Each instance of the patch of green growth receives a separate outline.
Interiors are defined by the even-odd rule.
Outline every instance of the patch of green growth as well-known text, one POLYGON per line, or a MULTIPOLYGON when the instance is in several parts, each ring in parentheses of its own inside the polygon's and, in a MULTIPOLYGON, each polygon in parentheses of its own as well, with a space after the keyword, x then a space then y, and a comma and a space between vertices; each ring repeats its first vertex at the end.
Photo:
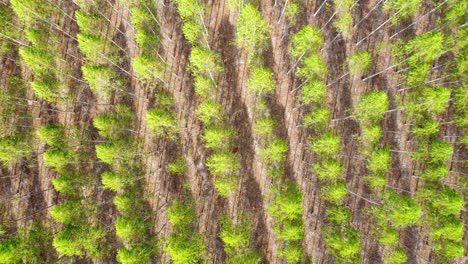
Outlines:
POLYGON ((159 108, 155 108, 148 111, 146 115, 146 123, 151 132, 158 136, 170 138, 175 138, 175 136, 178 132, 179 128, 178 124, 177 119, 174 112, 159 108))
POLYGON ((266 47, 268 42, 269 32, 269 28, 268 24, 265 20, 260 12, 251 4, 246 4, 242 9, 239 15, 235 40, 237 47, 242 49, 243 48, 251 52, 259 51, 266 47))
POLYGON ((308 57, 307 57, 303 60, 303 64, 299 67, 297 69, 296 75, 301 78, 306 79, 323 79, 327 73, 327 66, 320 55, 312 55, 308 57))
POLYGON ((217 75, 223 71, 222 61, 220 56, 217 52, 210 50, 206 48, 198 47, 193 47, 190 53, 189 60, 189 67, 192 72, 195 76, 202 75, 208 76, 212 79, 215 79, 217 75))
POLYGON ((27 134, 17 134, 15 135, 7 136, 0 138, 0 162, 6 164, 18 161, 21 157, 28 157, 32 152, 32 148, 28 142, 28 138, 27 134))
POLYGON ((351 76, 359 76, 365 73, 371 68, 372 64, 372 57, 367 51, 363 50, 352 55, 347 57, 347 60, 349 72, 351 76))
POLYGON ((173 175, 181 176, 185 175, 188 169, 187 164, 184 158, 182 157, 180 157, 168 164, 167 169, 168 172, 173 175))
POLYGON ((423 1, 421 0, 390 0, 385 2, 383 6, 383 11, 391 13, 391 20, 393 24, 397 24, 401 21, 409 18, 415 15, 417 11, 421 8, 423 1))
POLYGON ((132 62, 132 66, 136 74, 140 79, 145 81, 156 80, 162 80, 164 76, 165 64, 157 57, 145 55, 139 55, 134 58, 132 62))
POLYGON ((275 82, 273 78, 273 73, 270 68, 264 67, 256 67, 252 69, 251 68, 251 72, 250 77, 247 82, 247 85, 250 90, 255 93, 261 95, 274 93, 276 86, 275 82))
POLYGON ((296 60, 301 58, 305 58, 318 53, 323 45, 324 41, 323 36, 319 28, 307 25, 303 27, 299 31, 292 36, 291 41, 291 47, 290 49, 292 57, 296 60))
POLYGON ((206 100, 201 103, 196 111, 196 113, 199 118, 204 124, 205 126, 218 124, 222 122, 223 120, 223 106, 219 103, 217 101, 211 100, 206 100))
POLYGON ((206 128, 202 137, 205 147, 215 149, 227 149, 231 146, 236 135, 236 133, 233 129, 229 128, 228 128, 207 127, 209 128, 206 128))
POLYGON ((269 145, 261 149, 260 150, 260 156, 266 163, 271 164, 275 164, 283 162, 286 157, 286 156, 288 149, 288 143, 286 140, 278 138, 279 139, 274 139, 269 145))
POLYGON ((106 65, 87 64, 82 66, 83 77, 89 84, 91 90, 96 94, 104 98, 109 98, 111 94, 118 87, 115 83, 115 79, 117 78, 117 74, 111 67, 106 65))

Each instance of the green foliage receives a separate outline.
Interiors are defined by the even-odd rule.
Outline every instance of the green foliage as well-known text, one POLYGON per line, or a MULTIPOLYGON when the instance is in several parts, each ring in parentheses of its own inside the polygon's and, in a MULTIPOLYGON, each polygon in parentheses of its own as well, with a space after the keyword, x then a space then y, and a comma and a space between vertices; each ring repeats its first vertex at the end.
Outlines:
POLYGON ((323 36, 319 28, 308 25, 302 27, 299 31, 292 36, 291 41, 291 47, 290 49, 292 57, 296 60, 302 57, 307 57, 312 55, 318 53, 323 45, 324 41, 323 36))
POLYGON ((250 220, 245 217, 241 219, 236 223, 226 215, 224 215, 221 220, 221 228, 220 237, 223 241, 225 245, 225 249, 228 254, 231 254, 235 252, 235 250, 250 245, 250 233, 252 232, 252 228, 250 220))
POLYGON ((52 207, 50 211, 51 216, 59 223, 68 224, 72 223, 78 220, 81 214, 80 210, 78 209, 82 208, 82 207, 79 201, 74 200, 70 200, 61 203, 52 207))
POLYGON ((324 82, 318 80, 314 80, 306 83, 302 88, 301 97, 301 101, 305 104, 323 104, 323 103, 326 98, 326 86, 324 82))
POLYGON ((454 27, 458 24, 460 23, 462 24, 463 19, 465 16, 467 8, 467 2, 462 0, 463 1, 453 1, 454 3, 450 7, 445 14, 444 20, 444 24, 447 23, 449 27, 450 26, 454 27))
POLYGON ((252 69, 251 68, 251 72, 250 77, 247 82, 247 85, 249 89, 253 92, 261 95, 264 94, 270 94, 275 91, 276 86, 275 82, 273 78, 273 73, 270 68, 264 67, 256 67, 252 69))
POLYGON ((374 124, 382 120, 386 111, 388 110, 389 103, 387 94, 383 91, 374 90, 361 97, 359 103, 355 107, 354 114, 359 121, 365 126, 368 124, 374 124))
POLYGON ((349 70, 349 73, 353 76, 357 76, 361 75, 369 70, 372 65, 372 57, 367 51, 363 50, 352 55, 347 57, 347 61, 349 70))
POLYGON ((186 173, 188 169, 185 159, 183 157, 179 157, 181 158, 178 158, 169 164, 168 163, 167 170, 170 174, 181 176, 182 176, 186 173))
POLYGON ((96 34, 82 33, 77 33, 78 46, 80 50, 88 61, 95 64, 105 64, 110 62, 115 64, 118 63, 119 58, 117 50, 117 47, 107 40, 100 35, 96 34))
POLYGON ((374 189, 377 188, 381 188, 385 186, 386 184, 386 175, 382 174, 372 174, 374 175, 369 175, 365 177, 365 181, 368 183, 369 187, 374 189))
POLYGON ((48 5, 44 5, 40 1, 34 0, 11 0, 10 3, 11 7, 15 12, 22 22, 26 25, 33 26, 34 22, 43 19, 49 19, 52 13, 52 8, 48 5))
POLYGON ((320 55, 313 55, 304 59, 303 63, 299 68, 298 66, 296 75, 299 77, 306 79, 320 79, 324 78, 327 73, 327 66, 320 55))
POLYGON ((363 154, 367 155, 368 152, 374 148, 377 143, 378 143, 382 136, 382 130, 379 124, 375 124, 377 125, 367 126, 362 128, 361 138, 360 139, 363 144, 363 154))
POLYGON ((49 76, 41 76, 30 83, 36 95, 41 99, 45 100, 49 102, 53 102, 59 97, 59 93, 63 83, 49 76))
POLYGON ((346 196, 347 194, 346 182, 342 181, 337 181, 337 182, 321 187, 320 191, 322 199, 334 204, 340 204, 346 196))
POLYGON ((50 246, 52 237, 51 230, 37 222, 32 224, 32 226, 26 226, 18 229, 15 235, 6 239, 0 240, 0 263, 10 264, 17 263, 43 263, 43 254, 54 254, 51 250, 50 246))
POLYGON ((277 125, 276 121, 271 117, 261 117, 263 118, 256 119, 254 130, 256 134, 261 135, 259 136, 270 138, 274 136, 277 125))
POLYGON ((454 120, 455 124, 460 127, 466 129, 468 128, 468 110, 465 105, 468 105, 468 89, 465 88, 467 87, 458 87, 453 89, 453 104, 455 109, 454 120))
POLYGON ((178 124, 177 119, 174 112, 159 108, 155 108, 148 111, 146 115, 146 122, 149 129, 155 134, 163 137, 174 138, 178 131, 178 124))
POLYGON ((55 168, 56 170, 60 172, 62 170, 67 166, 70 161, 71 155, 68 150, 59 148, 55 148, 57 149, 50 149, 46 152, 43 155, 44 163, 48 166, 55 168))
POLYGON ((117 249, 117 254, 116 258, 119 263, 126 264, 133 264, 148 263, 154 250, 150 245, 141 245, 137 247, 127 248, 121 248, 117 249))
POLYGON ((39 28, 30 28, 25 30, 26 38, 30 41, 32 45, 42 49, 47 49, 47 45, 48 39, 49 37, 48 32, 43 29, 39 28))
POLYGON ((445 141, 439 140, 435 139, 437 140, 432 140, 430 143, 430 157, 429 162, 433 164, 442 163, 450 160, 453 152, 453 146, 445 141))
POLYGON ((18 134, 16 135, 8 136, 0 138, 0 162, 4 164, 11 163, 17 161, 22 157, 27 156, 33 151, 27 140, 27 135, 23 134, 18 134))
POLYGON ((47 125, 43 125, 37 132, 38 137, 48 145, 58 147, 63 146, 65 142, 64 141, 64 129, 63 125, 59 124, 51 124, 47 125))
POLYGON ((168 243, 164 250, 171 255, 172 260, 176 263, 191 263, 195 264, 200 262, 206 250, 206 246, 201 236, 191 226, 196 220, 195 206, 192 199, 188 198, 184 201, 180 200, 174 200, 167 212, 169 220, 174 227, 175 231, 170 235, 168 243))
POLYGON ((201 16, 203 17, 205 12, 205 7, 200 1, 196 0, 175 0, 176 5, 177 3, 177 8, 178 12, 185 24, 187 22, 185 21, 196 19, 201 16))
POLYGON ((260 157, 265 161, 268 163, 278 163, 282 162, 285 158, 288 150, 288 144, 287 140, 286 140, 278 138, 272 141, 267 147, 260 149, 260 157))
POLYGON ((74 14, 75 14, 76 21, 80 29, 80 31, 85 32, 91 32, 100 33, 98 29, 102 28, 103 25, 106 25, 106 21, 103 16, 93 12, 89 12, 85 11, 82 9, 78 10, 76 10, 74 14))
MULTIPOLYGON (((410 66, 414 66, 422 62, 425 63, 430 63, 442 55, 446 50, 444 47, 444 37, 442 32, 438 31, 433 31, 431 32, 424 33, 411 40, 403 47, 403 51, 410 55, 408 59, 408 63, 410 66)), ((420 0, 410 0, 413 1, 422 1, 420 0)))
POLYGON ((126 133, 125 130, 127 127, 131 127, 133 119, 133 115, 130 108, 122 104, 115 105, 114 113, 105 113, 98 116, 93 120, 93 124, 99 131, 99 135, 106 138, 111 139, 117 139, 125 136, 126 133))
POLYGON ((204 98, 209 98, 215 91, 215 84, 211 79, 201 75, 195 78, 195 83, 194 85, 195 89, 195 93, 199 96, 203 97, 204 98))
POLYGON ((281 186, 279 192, 275 196, 273 201, 268 209, 268 213, 274 217, 278 223, 282 223, 287 220, 293 220, 302 218, 303 210, 302 205, 303 197, 296 183, 291 182, 285 184, 281 186))
POLYGON ((186 201, 183 201, 178 199, 174 200, 170 206, 167 211, 168 218, 170 223, 176 228, 184 228, 190 226, 196 219, 196 214, 194 204, 192 200, 187 198, 186 201))
POLYGON ((88 255, 97 257, 103 254, 103 252, 99 245, 104 236, 104 232, 96 228, 88 226, 77 227, 70 225, 68 225, 54 237, 52 244, 58 253, 65 256, 84 256, 87 251, 88 255))
POLYGON ((344 206, 332 206, 326 208, 326 213, 328 217, 328 220, 334 223, 339 224, 343 224, 350 220, 352 215, 351 211, 346 207, 344 206))
POLYGON ((437 181, 443 178, 448 175, 449 171, 449 170, 448 166, 444 164, 439 164, 441 165, 433 165, 428 167, 421 173, 421 177, 429 181, 437 181))
POLYGON ((279 250, 278 252, 278 256, 282 257, 286 257, 287 263, 298 263, 301 259, 303 252, 302 247, 299 243, 295 242, 294 243, 290 243, 285 246, 284 248, 279 250))
POLYGON ((158 57, 145 55, 139 55, 134 58, 132 62, 132 66, 136 74, 140 79, 145 81, 156 80, 162 80, 164 76, 165 64, 158 57))
POLYGON ((385 261, 386 261, 391 264, 401 264, 406 263, 408 258, 406 253, 403 249, 399 248, 391 252, 387 255, 385 257, 385 261))
POLYGON ((236 189, 239 185, 239 179, 238 175, 221 175, 223 176, 215 175, 217 176, 215 179, 214 186, 216 190, 221 196, 226 198, 230 196, 236 189))
POLYGON ((421 138, 426 138, 436 134, 439 132, 440 124, 440 123, 431 119, 426 119, 428 120, 424 120, 412 127, 411 131, 416 137, 421 138))
POLYGON ((196 111, 196 113, 199 118, 204 124, 206 126, 208 125, 221 123, 223 119, 223 107, 221 104, 214 100, 206 100, 201 103, 196 111))
POLYGON ((393 226, 398 228, 407 226, 415 224, 419 221, 421 214, 421 206, 412 199, 411 196, 398 194, 392 191, 389 191, 387 202, 382 208, 384 216, 391 222, 393 226))
POLYGON ((341 230, 338 230, 330 228, 325 231, 325 241, 329 251, 334 255, 340 258, 347 260, 351 260, 357 257, 357 255, 360 251, 361 244, 360 239, 360 233, 355 229, 347 227, 341 230))
POLYGON ((113 164, 116 158, 118 158, 120 154, 124 151, 128 151, 128 149, 119 141, 120 142, 115 141, 117 142, 113 142, 103 143, 95 145, 96 153, 97 158, 108 164, 113 164))
POLYGON ((384 227, 382 227, 378 232, 378 241, 384 245, 386 246, 390 246, 394 245, 398 243, 399 237, 398 230, 392 227, 386 226, 384 227))
POLYGON ((409 102, 405 104, 405 109, 410 116, 417 116, 421 115, 426 112, 436 115, 442 113, 446 110, 450 96, 450 90, 445 87, 434 87, 425 87, 422 92, 418 93, 414 101, 409 102))
POLYGON ((176 264, 195 264, 200 263, 206 251, 206 247, 205 243, 200 235, 190 231, 180 232, 171 234, 169 238, 169 242, 165 248, 165 251, 170 254, 172 261, 176 264))
POLYGON ((216 176, 227 176, 234 175, 241 169, 241 165, 236 154, 231 152, 225 151, 227 152, 220 152, 214 153, 206 160, 206 165, 212 174, 216 176))
POLYGON ((344 169, 340 162, 338 160, 334 159, 327 159, 319 163, 315 163, 313 166, 314 171, 316 172, 317 176, 320 181, 328 182, 332 182, 337 180, 341 178, 341 175, 344 169))
POLYGON ((183 24, 183 26, 182 30, 185 37, 189 43, 195 46, 200 39, 203 39, 203 29, 202 25, 195 23, 191 21, 188 21, 183 24))
POLYGON ((22 47, 18 49, 22 58, 28 66, 34 73, 39 74, 45 74, 53 69, 55 69, 54 64, 54 54, 43 49, 35 47, 22 47))
POLYGON ((323 131, 327 128, 329 123, 330 123, 332 114, 328 108, 326 107, 322 107, 324 108, 315 109, 307 114, 303 116, 303 123, 304 125, 312 128, 316 131, 323 131))
POLYGON ((448 241, 441 245, 442 244, 436 245, 436 250, 440 251, 441 252, 443 256, 450 259, 463 256, 464 252, 464 246, 462 242, 456 242, 448 241))
POLYGON ((140 204, 140 201, 138 201, 138 196, 131 192, 124 192, 126 193, 119 194, 114 197, 113 202, 119 212, 131 212, 138 208, 140 204))
POLYGON ((129 184, 130 184, 130 178, 128 175, 111 171, 107 171, 107 172, 102 173, 101 177, 102 179, 103 187, 114 191, 119 191, 121 190, 129 184))
POLYGON ((457 215, 464 207, 464 200, 462 195, 454 190, 450 189, 440 188, 424 188, 418 192, 418 197, 426 202, 430 207, 438 212, 438 214, 445 216, 453 215, 457 215))
POLYGON ((104 65, 86 64, 82 66, 83 77, 89 84, 91 90, 98 95, 106 98, 110 97, 111 93, 117 88, 114 85, 117 74, 110 66, 104 65))
POLYGON ((261 50, 266 46, 268 42, 269 32, 269 28, 268 24, 265 20, 262 15, 251 3, 245 5, 239 15, 237 23, 237 28, 235 40, 236 44, 238 48, 244 48, 249 51, 253 52, 261 50))
POLYGON ((131 13, 131 17, 130 17, 132 25, 136 28, 144 28, 145 26, 149 26, 153 24, 151 23, 155 18, 152 14, 149 8, 145 5, 145 7, 133 7, 130 9, 131 13))
POLYGON ((430 233, 432 240, 450 240, 456 242, 463 240, 464 231, 464 227, 463 223, 457 218, 453 215, 447 215, 449 216, 440 217, 437 222, 438 222, 436 226, 432 226, 430 233))
POLYGON ((135 240, 142 236, 146 231, 146 222, 142 217, 137 215, 133 216, 124 216, 118 215, 115 225, 116 230, 116 234, 121 240, 128 241, 135 240))
POLYGON ((52 183, 56 191, 57 191, 63 194, 67 194, 70 195, 75 194, 77 186, 79 186, 79 176, 71 175, 63 175, 59 177, 52 179, 52 183))
POLYGON ((350 30, 353 24, 353 18, 351 14, 352 13, 347 12, 342 14, 334 21, 333 25, 337 30, 337 31, 345 34, 349 33, 350 30))
POLYGON ((341 145, 341 141, 340 137, 332 132, 327 132, 322 135, 318 138, 313 140, 311 144, 311 149, 316 153, 321 156, 325 155, 326 156, 335 156, 339 154, 340 152, 341 145))
POLYGON ((383 10, 387 12, 391 12, 391 19, 392 23, 396 24, 398 23, 400 19, 406 19, 412 17, 421 7, 423 1, 421 0, 390 0, 385 2, 383 6, 383 10))
POLYGON ((374 151, 368 159, 368 162, 367 167, 369 171, 375 174, 381 173, 384 174, 388 171, 391 165, 391 159, 390 150, 387 148, 382 148, 374 151))
POLYGON ((275 225, 274 230, 279 240, 286 241, 293 241, 300 240, 303 238, 304 234, 304 225, 302 219, 294 219, 296 220, 287 221, 283 223, 277 224, 275 225))
POLYGON ((203 140, 205 144, 205 147, 215 149, 228 149, 229 147, 233 142, 235 135, 236 137, 236 133, 233 129, 229 128, 225 128, 209 127, 210 128, 206 128, 202 137, 203 140))
MULTIPOLYGON (((157 52, 158 46, 160 42, 160 40, 159 35, 155 34, 150 30, 148 31, 149 30, 138 29, 135 35, 135 39, 140 48, 144 51, 150 51, 157 52)), ((162 64, 159 61, 158 64, 162 64)))
POLYGON ((213 80, 217 75, 223 71, 222 61, 219 53, 209 49, 200 47, 193 47, 190 54, 189 59, 189 67, 192 72, 195 76, 199 75, 203 75, 208 76, 213 80))

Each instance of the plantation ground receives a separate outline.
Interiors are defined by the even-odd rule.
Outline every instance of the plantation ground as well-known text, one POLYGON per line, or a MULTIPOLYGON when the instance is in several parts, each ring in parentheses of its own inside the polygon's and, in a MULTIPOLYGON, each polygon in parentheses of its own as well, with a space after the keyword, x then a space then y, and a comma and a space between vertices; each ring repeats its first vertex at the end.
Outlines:
MULTIPOLYGON (((389 92, 391 110, 397 107, 394 100, 402 86, 397 72, 403 68, 391 67, 395 62, 391 60, 391 43, 398 38, 407 39, 435 28, 437 15, 430 14, 432 1, 427 1, 413 18, 397 26, 387 22, 388 16, 383 13, 380 0, 364 0, 352 11, 354 26, 348 35, 339 34, 332 25, 336 15, 332 3, 322 6, 322 1, 306 1, 296 24, 291 28, 282 14, 284 4, 279 1, 263 0, 259 3, 261 12, 270 25, 270 47, 263 52, 267 66, 273 70, 277 86, 274 96, 267 98, 279 123, 278 134, 289 142, 289 147, 285 167, 285 177, 296 180, 303 195, 303 217, 305 229, 303 243, 304 254, 313 258, 312 263, 334 263, 333 258, 327 251, 320 231, 323 227, 326 204, 319 196, 319 183, 311 168, 316 158, 310 151, 310 130, 302 125, 302 117, 305 110, 298 98, 301 81, 289 71, 294 65, 289 52, 291 34, 307 23, 321 28, 325 41, 321 54, 327 63, 327 102, 333 113, 333 126, 342 138, 341 162, 344 166, 348 192, 345 204, 353 211, 352 226, 362 233, 361 263, 382 263, 385 250, 377 241, 372 220, 366 213, 366 208, 381 198, 368 188, 363 179, 366 172, 366 164, 361 155, 356 135, 360 132, 358 120, 349 117, 360 96, 373 89, 381 89, 389 92), (361 76, 350 77, 346 64, 346 57, 361 49, 367 50, 373 57, 373 65, 369 72, 361 76)), ((213 177, 204 165, 211 151, 204 147, 201 137, 203 126, 195 112, 201 100, 195 95, 192 75, 187 68, 190 48, 182 33, 182 22, 173 1, 158 1, 158 14, 161 24, 161 54, 167 65, 164 76, 165 86, 173 92, 177 117, 181 128, 180 138, 177 142, 152 135, 145 122, 146 113, 154 104, 155 91, 132 76, 127 90, 137 121, 134 131, 144 142, 144 175, 144 196, 152 213, 151 232, 167 238, 172 230, 166 212, 172 200, 180 196, 183 188, 181 179, 166 173, 166 165, 182 152, 188 163, 188 180, 196 205, 198 230, 206 237, 208 263, 223 263, 226 257, 219 234, 219 220, 223 212, 246 212, 252 216, 254 229, 252 238, 263 259, 262 263, 287 263, 278 256, 278 242, 273 231, 273 220, 267 209, 272 200, 272 181, 260 156, 261 138, 253 132, 257 97, 247 90, 248 71, 247 52, 237 48, 234 42, 238 12, 229 9, 227 1, 208 1, 209 11, 206 18, 211 48, 221 53, 226 72, 220 79, 217 97, 223 104, 229 117, 228 123, 240 133, 235 152, 240 155, 243 172, 240 181, 240 191, 227 199, 220 196, 213 187, 213 177)), ((0 220, 8 227, 7 233, 13 233, 33 219, 49 218, 48 209, 64 199, 53 188, 51 181, 57 174, 45 165, 42 156, 47 147, 44 143, 38 143, 32 156, 2 169, 0 175, 0 220)), ((69 88, 79 94, 79 100, 70 104, 52 105, 35 98, 33 90, 28 89, 28 100, 21 99, 17 102, 33 113, 33 119, 28 125, 38 128, 45 124, 54 123, 70 124, 74 123, 89 124, 100 114, 110 111, 122 98, 116 95, 109 101, 101 100, 91 93, 86 82, 81 77, 69 88)), ((387 186, 405 194, 415 193, 423 183, 415 172, 417 165, 406 151, 414 144, 407 128, 402 111, 387 112, 382 123, 384 141, 392 150, 392 165, 387 177, 387 186)), ((121 55, 127 57, 122 69, 134 75, 130 60, 140 52, 135 39, 135 31, 130 22, 130 10, 120 1, 108 0, 108 9, 104 11, 111 23, 107 30, 117 32, 115 42, 124 49, 121 55)), ((77 24, 72 18, 77 7, 71 0, 55 1, 68 15, 53 19, 65 33, 56 48, 66 55, 66 62, 79 74, 83 59, 74 38, 79 31, 77 24)), ((408 252, 408 263, 440 263, 426 235, 427 231, 420 226, 400 230, 400 243, 408 252)), ((101 210, 99 220, 107 227, 114 222, 118 213, 111 201, 114 194, 98 185, 86 191, 98 201, 101 210)), ((456 145, 446 185, 457 185, 468 171, 463 159, 468 153, 465 149, 456 145)), ((24 80, 33 80, 30 70, 12 63, 20 58, 16 53, 0 59, 0 85, 14 73, 20 74, 24 80)), ((440 137, 451 143, 462 133, 453 123, 444 123, 440 129, 440 137)), ((110 167, 91 156, 85 173, 98 176, 110 167)), ((75 258, 73 263, 116 263, 114 255, 103 259, 75 258)), ((161 250, 159 256, 153 259, 153 263, 167 263, 171 258, 161 250)), ((89 131, 91 140, 101 140, 96 129, 89 131)), ((441 78, 442 72, 433 71, 430 80, 441 78)), ((450 108, 441 119, 452 120, 450 108)), ((49 224, 58 231, 60 226, 51 220, 49 224)), ((460 217, 468 225, 465 209, 460 217)), ((466 249, 468 233, 465 228, 464 243, 466 249)), ((466 257, 455 260, 460 263, 467 261, 466 257)), ((107 241, 114 246, 121 242, 107 241)), ((63 258, 60 263, 69 263, 63 258)))

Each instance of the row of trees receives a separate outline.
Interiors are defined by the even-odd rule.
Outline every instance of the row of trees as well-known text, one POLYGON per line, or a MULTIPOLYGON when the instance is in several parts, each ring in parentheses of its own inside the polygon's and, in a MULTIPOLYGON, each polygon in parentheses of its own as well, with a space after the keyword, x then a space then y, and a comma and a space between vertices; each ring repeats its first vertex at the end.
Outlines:
POLYGON ((141 179, 144 174, 141 162, 141 153, 142 143, 139 139, 132 136, 131 131, 135 118, 130 108, 122 104, 117 104, 113 113, 105 113, 95 118, 94 125, 99 131, 100 136, 109 140, 107 142, 96 145, 96 156, 101 160, 110 166, 113 170, 104 172, 101 176, 103 187, 117 193, 113 200, 114 204, 119 212, 115 224, 116 234, 123 244, 123 247, 117 249, 117 261, 121 263, 137 263, 148 262, 156 249, 156 242, 149 232, 150 213, 146 207, 141 179))
POLYGON ((234 148, 237 138, 237 133, 230 125, 223 107, 217 97, 218 80, 222 75, 224 68, 220 54, 209 47, 209 36, 204 21, 206 7, 198 1, 176 1, 178 10, 183 22, 183 30, 187 40, 193 45, 189 57, 189 68, 194 78, 195 93, 201 100, 196 113, 198 117, 202 122, 204 126, 202 138, 204 145, 213 151, 206 161, 206 165, 211 173, 214 177, 214 185, 219 194, 224 197, 228 197, 234 193, 238 187, 241 166, 238 155, 234 152, 234 148), (195 33, 197 31, 196 38, 191 38, 195 33))
MULTIPOLYGON (((409 195, 401 195, 391 190, 386 190, 386 176, 392 165, 390 151, 388 147, 382 146, 381 140, 383 136, 380 123, 381 123, 389 106, 388 96, 384 91, 374 90, 362 96, 357 104, 354 108, 354 116, 359 121, 361 128, 360 142, 361 144, 361 152, 367 161, 366 165, 368 173, 365 177, 366 184, 377 194, 382 204, 372 206, 369 211, 376 220, 377 227, 375 231, 378 241, 386 247, 384 258, 388 263, 400 264, 407 262, 407 255, 404 249, 399 246, 399 230, 406 227, 417 223, 421 214, 421 208, 409 195)), ((350 69, 355 65, 349 64, 350 69)))
POLYGON ((273 229, 280 244, 277 256, 286 258, 288 263, 296 263, 300 261, 303 255, 302 242, 304 234, 304 224, 302 219, 303 211, 302 204, 303 198, 299 188, 295 182, 284 175, 286 155, 288 151, 288 143, 278 135, 277 130, 278 125, 267 99, 272 96, 276 89, 276 83, 272 70, 266 66, 261 54, 269 45, 269 38, 270 30, 267 22, 251 2, 242 7, 237 21, 236 44, 240 50, 247 53, 249 76, 247 83, 248 92, 257 99, 255 109, 253 124, 257 140, 260 145, 260 156, 266 168, 268 174, 273 180, 272 200, 268 208, 268 212, 274 220, 273 229))
POLYGON ((340 162, 341 138, 329 126, 331 119, 331 112, 327 105, 327 100, 325 80, 327 69, 326 63, 320 55, 320 50, 324 42, 320 29, 306 25, 291 37, 291 56, 297 63, 296 74, 303 82, 301 90, 300 100, 307 108, 303 121, 305 126, 312 128, 311 135, 311 148, 317 157, 317 162, 313 165, 313 169, 321 185, 320 190, 321 198, 328 202, 326 213, 329 222, 322 230, 328 251, 340 261, 358 261, 361 243, 360 238, 360 233, 349 225, 352 213, 343 203, 348 193, 346 184, 342 175, 344 168, 340 162))
POLYGON ((351 0, 337 1, 335 0, 334 2, 337 18, 334 22, 333 24, 337 31, 345 35, 345 36, 349 34, 352 26, 353 24, 353 18, 351 13, 353 9, 353 7, 357 4, 355 0, 351 0))
POLYGON ((99 97, 108 100, 115 90, 121 88, 124 82, 119 75, 116 68, 122 60, 119 54, 119 48, 113 40, 116 30, 111 27, 110 22, 99 12, 105 12, 107 3, 103 0, 89 2, 85 1, 76 2, 80 9, 75 12, 75 18, 80 30, 76 37, 78 42, 78 46, 85 59, 85 63, 81 67, 83 78, 87 81, 92 92, 99 97))
POLYGON ((60 255, 69 256, 78 256, 101 257, 108 253, 103 245, 105 238, 105 234, 98 224, 90 221, 98 212, 96 211, 97 203, 84 194, 84 189, 97 183, 92 176, 86 173, 87 169, 82 162, 89 161, 88 155, 91 150, 88 144, 83 139, 78 128, 73 126, 67 127, 60 124, 43 125, 37 132, 38 137, 50 147, 43 155, 44 163, 48 166, 53 168, 60 176, 53 179, 52 183, 56 191, 60 193, 63 198, 63 202, 57 204, 50 209, 50 214, 55 221, 64 225, 64 228, 55 235, 52 242, 53 246, 60 255))
MULTIPOLYGON (((24 1, 14 0, 9 3, 25 28, 25 32, 26 38, 30 45, 21 47, 19 50, 21 57, 25 63, 33 73, 34 79, 30 84, 38 97, 49 102, 53 102, 65 99, 68 95, 67 83, 69 79, 65 73, 67 67, 62 63, 63 59, 60 49, 54 47, 60 43, 61 35, 50 31, 49 22, 54 13, 54 9, 47 5, 43 5, 40 1, 24 1)), ((17 40, 21 41, 21 38, 17 40)))
MULTIPOLYGON (((229 123, 227 115, 218 97, 218 80, 223 77, 224 68, 220 54, 210 48, 209 35, 205 21, 206 6, 199 1, 185 0, 176 1, 178 10, 183 22, 183 34, 192 47, 189 58, 189 68, 194 78, 195 93, 201 102, 196 112, 198 117, 204 126, 202 138, 205 147, 212 151, 206 162, 206 166, 214 177, 214 185, 219 194, 224 197, 232 196, 238 189, 241 172, 240 158, 235 150, 238 134, 229 123)), ((248 219, 238 215, 226 215, 221 222, 221 238, 225 244, 225 251, 227 255, 226 263, 257 263, 261 261, 261 257, 251 248, 250 238, 252 230, 250 230, 248 219), (233 222, 227 219, 238 219, 233 222)))
MULTIPOLYGON (((445 33, 438 30, 422 34, 400 45, 397 49, 397 59, 403 56, 408 57, 407 63, 408 71, 406 84, 413 87, 407 91, 403 104, 405 108, 406 120, 412 124, 410 131, 418 143, 412 156, 418 164, 418 173, 424 180, 424 186, 418 190, 416 197, 423 210, 422 224, 428 228, 430 238, 433 242, 433 248, 443 260, 463 256, 464 252, 464 246, 462 241, 464 233, 463 223, 458 217, 464 206, 463 196, 455 190, 443 184, 443 180, 449 173, 449 168, 447 164, 452 159, 453 145, 440 139, 438 134, 441 123, 440 116, 445 112, 453 95, 455 109, 460 109, 457 105, 461 102, 465 102, 463 92, 455 88, 424 84, 426 80, 431 74, 430 66, 444 54, 451 53, 456 57, 462 55, 461 49, 453 45, 453 33, 450 27, 445 33)), ((451 1, 444 12, 450 15, 448 23, 462 22, 463 12, 457 12, 460 6, 456 1, 451 1)), ((448 67, 449 75, 459 78, 458 66, 448 67)), ((462 45, 467 45, 462 42, 456 42, 462 45)), ((464 123, 455 122, 459 125, 464 123)), ((455 37, 460 37, 455 33, 455 37)))

